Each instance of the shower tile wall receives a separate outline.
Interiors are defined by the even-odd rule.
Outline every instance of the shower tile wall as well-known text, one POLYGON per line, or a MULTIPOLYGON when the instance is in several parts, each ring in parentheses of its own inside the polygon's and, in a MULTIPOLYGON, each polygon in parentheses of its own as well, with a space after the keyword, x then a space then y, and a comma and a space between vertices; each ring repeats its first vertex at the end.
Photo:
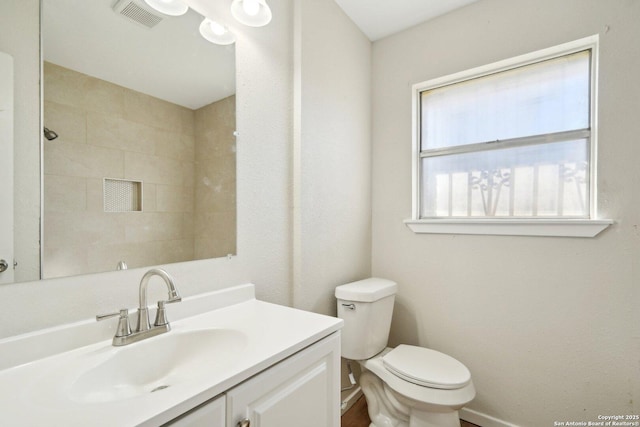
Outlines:
POLYGON ((236 148, 234 135, 235 127, 235 95, 201 108, 195 112, 196 145, 195 194, 195 257, 198 259, 218 257, 236 253, 236 148))
MULTIPOLYGON (((58 132, 59 138, 44 143, 44 276, 48 278, 116 269, 117 262, 123 260, 131 267, 153 265, 202 258, 195 256, 194 228, 196 168, 196 115, 203 120, 211 120, 202 114, 50 63, 44 63, 44 125, 58 132), (117 178, 143 181, 143 212, 105 213, 103 206, 103 178, 117 178)), ((235 210, 235 172, 234 168, 233 205, 235 210)), ((235 244, 235 225, 231 231, 235 244)))

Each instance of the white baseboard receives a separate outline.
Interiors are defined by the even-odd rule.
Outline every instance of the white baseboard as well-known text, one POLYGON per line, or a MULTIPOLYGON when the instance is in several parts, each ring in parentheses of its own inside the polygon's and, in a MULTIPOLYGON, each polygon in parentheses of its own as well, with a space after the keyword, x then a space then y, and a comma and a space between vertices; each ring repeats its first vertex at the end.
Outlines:
POLYGON ((341 401, 341 415, 344 415, 345 412, 350 409, 353 405, 362 395, 362 391, 360 386, 358 386, 353 389, 353 391, 341 401))
POLYGON ((482 427, 519 427, 519 426, 473 410, 467 408, 463 408, 459 410, 459 414, 460 418, 471 423, 478 425, 482 427))

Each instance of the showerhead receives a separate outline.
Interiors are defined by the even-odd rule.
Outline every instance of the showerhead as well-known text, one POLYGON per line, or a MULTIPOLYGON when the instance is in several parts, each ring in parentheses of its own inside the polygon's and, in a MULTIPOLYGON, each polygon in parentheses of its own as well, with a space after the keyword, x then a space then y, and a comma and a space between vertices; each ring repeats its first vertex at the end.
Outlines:
POLYGON ((44 135, 46 139, 50 141, 55 139, 58 138, 58 134, 56 132, 44 127, 44 135))

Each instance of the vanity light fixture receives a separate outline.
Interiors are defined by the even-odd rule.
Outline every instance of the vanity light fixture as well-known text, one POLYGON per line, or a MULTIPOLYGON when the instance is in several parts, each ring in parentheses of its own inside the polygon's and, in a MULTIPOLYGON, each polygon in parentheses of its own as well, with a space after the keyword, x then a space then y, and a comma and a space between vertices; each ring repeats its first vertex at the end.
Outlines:
POLYGON ((201 23, 199 27, 200 34, 209 42, 221 45, 227 45, 231 44, 235 42, 235 36, 229 31, 227 27, 219 23, 208 18, 205 18, 201 23))
POLYGON ((231 7, 231 13, 236 20, 245 25, 253 27, 260 27, 268 24, 272 18, 272 12, 265 0, 233 0, 231 7))
MULTIPOLYGON (((245 25, 253 27, 259 27, 267 25, 272 20, 272 12, 265 0, 233 0, 231 7, 231 14, 237 21, 245 25)), ((234 43, 236 39, 234 34, 229 31, 228 27, 217 21, 208 18, 204 18, 199 27, 200 34, 209 42, 221 45, 228 45, 234 43)), ((189 7, 184 0, 144 0, 147 5, 156 10, 166 15, 175 16, 179 16, 184 14, 188 11, 189 7)))
POLYGON ((148 5, 154 9, 166 15, 175 16, 179 16, 185 14, 189 8, 187 4, 182 0, 144 0, 146 3, 148 5))

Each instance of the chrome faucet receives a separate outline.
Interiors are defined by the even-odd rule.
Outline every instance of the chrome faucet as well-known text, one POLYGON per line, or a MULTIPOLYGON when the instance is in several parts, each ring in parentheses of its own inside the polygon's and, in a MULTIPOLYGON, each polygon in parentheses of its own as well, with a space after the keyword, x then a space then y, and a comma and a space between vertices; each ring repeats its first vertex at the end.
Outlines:
POLYGON ((155 327, 166 325, 169 329, 169 325, 166 320, 165 303, 172 303, 182 301, 178 293, 172 277, 168 273, 161 269, 150 269, 141 279, 139 290, 139 301, 140 305, 138 309, 138 324, 136 332, 142 332, 150 330, 150 326, 148 314, 147 301, 147 289, 150 278, 157 275, 163 279, 168 289, 169 297, 168 301, 159 301, 156 319, 154 323, 155 327))
POLYGON ((173 278, 165 271, 161 269, 150 269, 142 278, 140 283, 139 292, 138 324, 136 330, 132 332, 129 323, 129 319, 128 310, 124 309, 114 313, 96 316, 97 321, 116 316, 119 316, 119 321, 115 336, 112 341, 114 346, 124 346, 154 336, 170 331, 170 325, 167 319, 166 313, 165 304, 182 301, 175 286, 173 278), (164 301, 158 301, 156 317, 153 327, 150 325, 148 313, 147 300, 147 289, 150 278, 154 276, 160 276, 164 281, 168 290, 168 300, 164 301))

